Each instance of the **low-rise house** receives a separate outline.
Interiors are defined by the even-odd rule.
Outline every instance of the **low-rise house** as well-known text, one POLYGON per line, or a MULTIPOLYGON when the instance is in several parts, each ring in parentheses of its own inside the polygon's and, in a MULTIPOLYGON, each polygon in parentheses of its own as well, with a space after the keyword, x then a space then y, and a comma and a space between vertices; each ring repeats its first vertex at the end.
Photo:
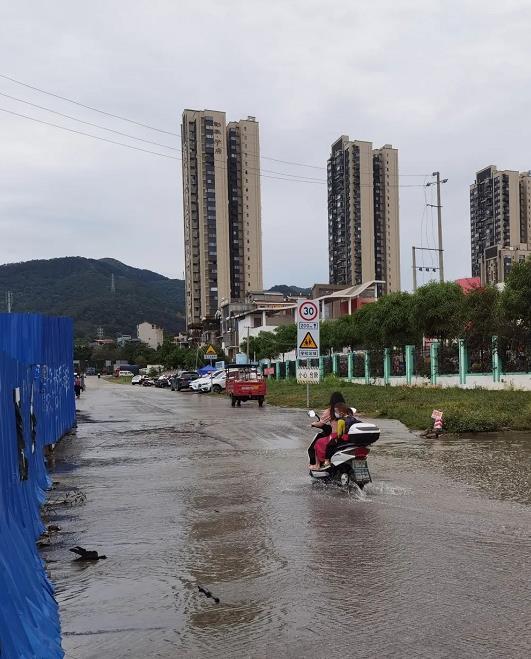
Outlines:
POLYGON ((159 348, 163 343, 164 335, 163 330, 156 325, 148 322, 143 322, 137 326, 137 337, 141 342, 146 344, 151 348, 155 350, 159 348))

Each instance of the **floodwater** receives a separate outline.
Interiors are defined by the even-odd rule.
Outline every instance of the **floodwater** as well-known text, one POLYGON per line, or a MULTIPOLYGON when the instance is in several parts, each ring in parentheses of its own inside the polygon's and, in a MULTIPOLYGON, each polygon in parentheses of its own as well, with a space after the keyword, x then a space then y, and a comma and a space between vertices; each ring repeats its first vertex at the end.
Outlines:
POLYGON ((76 435, 68 438, 56 449, 49 521, 62 527, 43 554, 57 589, 66 655, 71 658, 222 657, 531 657, 531 496, 530 491, 531 435, 524 434, 431 440, 422 440, 394 421, 381 421, 382 437, 370 453, 372 482, 360 496, 309 482, 305 449, 311 437, 306 414, 249 403, 233 410, 225 398, 115 385, 88 377, 88 388, 78 405, 82 415, 76 435), (76 545, 96 549, 108 559, 95 563, 76 563, 67 548, 76 545), (71 497, 73 488, 87 496, 85 501, 71 497), (198 586, 212 593, 219 603, 199 591, 198 586), (71 505, 60 504, 68 492, 71 505))

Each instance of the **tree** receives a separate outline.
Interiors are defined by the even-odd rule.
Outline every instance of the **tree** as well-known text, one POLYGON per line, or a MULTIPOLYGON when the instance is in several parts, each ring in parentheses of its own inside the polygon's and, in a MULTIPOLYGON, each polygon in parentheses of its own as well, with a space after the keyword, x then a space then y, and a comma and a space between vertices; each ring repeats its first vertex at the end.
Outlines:
POLYGON ((366 348, 380 348, 384 346, 384 340, 382 332, 382 324, 383 318, 381 300, 375 302, 365 304, 361 309, 357 311, 353 317, 357 332, 358 343, 357 347, 366 348))
POLYGON ((464 320, 464 334, 470 347, 485 347, 490 345, 491 337, 498 333, 500 321, 500 295, 497 289, 489 286, 489 287, 474 289, 464 296, 463 306, 464 320))
POLYGON ((119 358, 125 360, 129 363, 137 363, 137 359, 139 355, 144 355, 147 361, 150 356, 153 357, 155 351, 152 350, 147 344, 136 341, 129 342, 125 342, 123 346, 119 350, 119 358))
POLYGON ((286 325, 281 325, 275 328, 274 333, 278 348, 285 352, 295 349, 297 337, 297 327, 295 323, 291 323, 286 325))
POLYGON ((332 347, 339 347, 340 349, 346 347, 354 347, 360 344, 360 327, 356 320, 356 314, 353 316, 343 316, 332 323, 330 342, 332 347))
POLYGON ((451 282, 438 283, 433 282, 419 288, 413 296, 413 308, 415 328, 419 334, 429 338, 436 338, 442 340, 459 338, 464 332, 464 294, 460 286, 451 282))
POLYGON ((275 335, 271 332, 265 332, 261 331, 257 336, 249 336, 249 350, 247 346, 247 338, 244 339, 241 344, 241 350, 250 356, 250 360, 257 359, 257 360, 266 359, 274 359, 278 354, 278 349, 276 342, 275 335))
POLYGON ((419 339, 419 332, 414 320, 414 296, 406 292, 394 292, 386 295, 377 302, 379 313, 375 320, 380 323, 380 334, 384 346, 389 347, 393 347, 404 346, 408 344, 415 344, 419 339))
POLYGON ((531 257, 525 261, 514 264, 506 280, 504 289, 501 298, 501 305, 504 317, 510 328, 520 334, 527 335, 531 330, 531 257))
POLYGON ((92 355, 92 349, 90 346, 83 344, 74 344, 74 359, 83 362, 90 362, 92 355))

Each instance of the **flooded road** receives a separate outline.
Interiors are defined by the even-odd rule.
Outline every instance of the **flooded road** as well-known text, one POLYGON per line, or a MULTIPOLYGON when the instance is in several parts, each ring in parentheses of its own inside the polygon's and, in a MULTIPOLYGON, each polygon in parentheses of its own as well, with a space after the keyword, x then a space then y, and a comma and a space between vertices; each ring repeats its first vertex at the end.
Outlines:
POLYGON ((370 453, 370 465, 373 481, 361 498, 308 482, 306 448, 311 436, 304 413, 248 403, 233 410, 225 398, 109 384, 91 377, 78 407, 83 416, 76 435, 56 449, 51 521, 62 527, 44 554, 57 589, 66 655, 72 659, 165 657, 527 657, 531 655, 530 567, 531 540, 530 473, 531 437, 526 435, 421 441, 396 422, 381 421, 382 437, 370 453), (85 564, 74 562, 67 548, 76 545, 99 550, 108 560, 85 564), (69 506, 57 505, 71 488, 78 488, 87 499, 69 506), (199 591, 198 585, 220 599, 219 604, 199 591))

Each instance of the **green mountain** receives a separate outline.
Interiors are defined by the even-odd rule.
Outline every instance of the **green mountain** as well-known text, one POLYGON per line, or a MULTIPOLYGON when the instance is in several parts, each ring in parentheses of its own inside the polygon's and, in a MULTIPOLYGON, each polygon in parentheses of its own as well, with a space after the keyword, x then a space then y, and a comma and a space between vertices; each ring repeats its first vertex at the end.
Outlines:
MULTIPOLYGON (((160 325, 170 336, 185 328, 184 310, 185 290, 184 280, 172 279, 151 271, 132 267, 112 258, 92 259, 80 257, 66 257, 47 260, 38 260, 0 265, 0 311, 4 311, 7 290, 13 292, 13 312, 38 312, 50 315, 67 316, 74 319, 76 338, 94 338, 98 327, 103 327, 105 337, 114 338, 118 333, 136 335, 136 325, 145 320, 160 325), (113 276, 115 292, 111 291, 113 276)), ((307 295, 311 290, 295 286, 277 285, 269 289, 288 295, 307 295)))
POLYGON ((132 267, 110 258, 96 260, 79 257, 66 257, 47 260, 37 260, 0 266, 0 309, 5 310, 5 292, 13 291, 13 312, 39 312, 51 315, 68 316, 75 320, 75 337, 93 338, 99 326, 103 327, 105 336, 113 338, 120 333, 136 335, 136 324, 147 321, 157 324, 171 335, 184 328, 184 280, 171 279, 150 271, 132 267), (115 292, 111 291, 113 275, 115 292))
POLYGON ((286 296, 301 296, 303 297, 311 295, 311 288, 303 288, 296 286, 290 286, 285 284, 283 285, 276 285, 268 290, 275 292, 279 292, 286 296))

